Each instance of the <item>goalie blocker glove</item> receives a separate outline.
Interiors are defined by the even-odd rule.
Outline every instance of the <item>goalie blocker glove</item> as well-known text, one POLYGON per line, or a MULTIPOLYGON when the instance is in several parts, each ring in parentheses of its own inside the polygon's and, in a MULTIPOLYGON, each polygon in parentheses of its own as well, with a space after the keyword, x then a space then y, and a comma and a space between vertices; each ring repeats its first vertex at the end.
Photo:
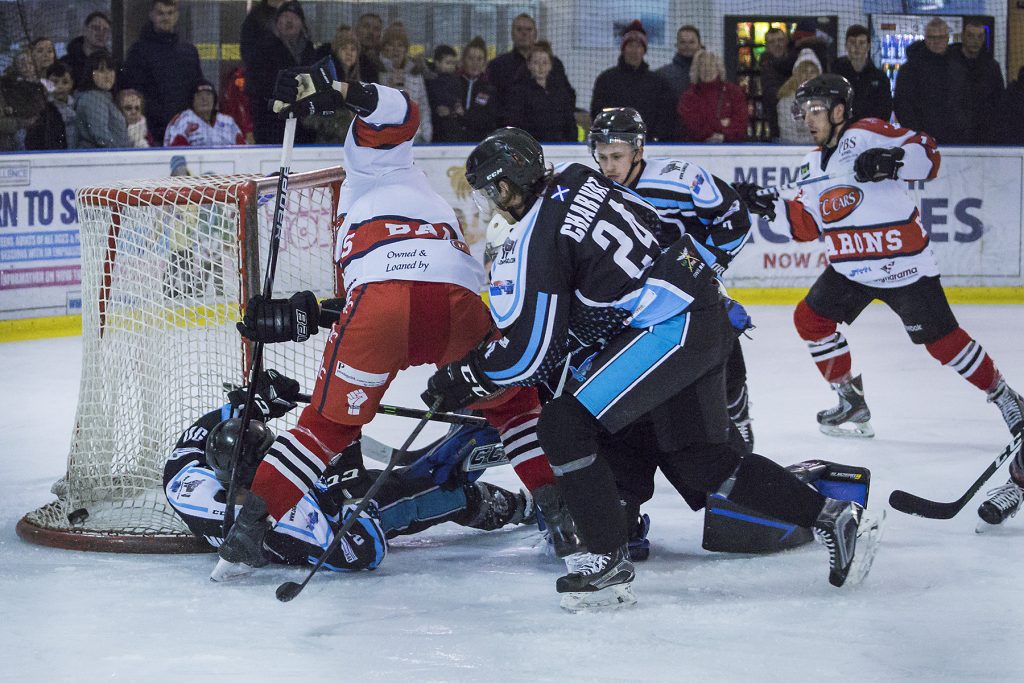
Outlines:
POLYGON ((465 358, 440 368, 428 381, 427 389, 420 397, 429 406, 433 406, 435 401, 441 398, 441 404, 435 409, 444 412, 454 411, 486 398, 497 391, 498 387, 486 377, 479 368, 476 350, 465 358))
POLYGON ((243 320, 235 326, 241 335, 255 342, 272 343, 291 341, 304 342, 311 336, 318 333, 319 307, 315 295, 309 291, 295 293, 288 299, 268 299, 260 295, 253 296, 247 304, 243 320))
POLYGON ((903 164, 904 150, 898 146, 897 148, 872 148, 861 153, 856 159, 854 164, 855 178, 858 182, 877 182, 890 179, 898 179, 898 172, 903 164))

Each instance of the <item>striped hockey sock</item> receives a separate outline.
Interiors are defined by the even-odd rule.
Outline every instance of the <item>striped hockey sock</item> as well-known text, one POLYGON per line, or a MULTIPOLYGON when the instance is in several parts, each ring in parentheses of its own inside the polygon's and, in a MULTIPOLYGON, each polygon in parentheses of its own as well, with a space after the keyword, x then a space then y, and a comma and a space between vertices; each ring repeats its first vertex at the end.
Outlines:
POLYGON ((806 342, 812 358, 824 378, 831 383, 835 383, 850 373, 852 361, 847 341, 841 332, 837 331, 827 337, 818 340, 806 342))
POLYGON ((998 378, 998 373, 992 360, 981 345, 959 327, 937 340, 926 344, 927 351, 942 364, 952 368, 966 380, 980 389, 987 392, 993 388, 998 378))
POLYGON ((536 431, 539 413, 536 410, 514 417, 498 431, 509 461, 526 488, 531 491, 543 485, 554 483, 554 475, 539 442, 536 431))

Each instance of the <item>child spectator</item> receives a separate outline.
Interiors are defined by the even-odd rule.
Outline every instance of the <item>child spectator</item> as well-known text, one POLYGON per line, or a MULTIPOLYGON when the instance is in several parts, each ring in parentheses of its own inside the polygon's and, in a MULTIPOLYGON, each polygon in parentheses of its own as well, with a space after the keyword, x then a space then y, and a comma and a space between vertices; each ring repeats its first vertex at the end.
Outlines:
POLYGON ((104 52, 95 52, 86 59, 87 76, 80 88, 75 105, 78 129, 79 147, 84 149, 97 148, 128 148, 132 146, 128 133, 125 118, 114 103, 111 91, 116 80, 115 64, 111 54, 104 52))
POLYGON ((75 111, 75 99, 72 93, 75 87, 70 68, 63 62, 58 61, 51 65, 46 72, 46 77, 52 86, 50 100, 61 116, 64 124, 66 149, 78 149, 77 115, 75 111))
POLYGON ((133 147, 144 148, 156 146, 148 129, 148 125, 144 113, 144 97, 137 91, 130 89, 119 91, 116 98, 117 106, 125 118, 128 132, 133 147))
POLYGON ((380 75, 380 82, 385 85, 404 90, 420 109, 420 126, 414 140, 418 142, 431 142, 433 133, 429 102, 423 75, 424 69, 422 63, 409 57, 409 39, 404 26, 397 21, 384 30, 381 58, 382 67, 380 75))
POLYGON ((689 141, 711 143, 742 142, 745 137, 749 118, 746 98, 739 86, 725 81, 725 68, 719 56, 703 49, 694 56, 691 72, 691 85, 678 101, 677 109, 689 141))
POLYGON ((794 119, 793 111, 796 90, 803 83, 822 74, 821 63, 813 50, 804 47, 799 53, 793 68, 792 76, 779 88, 778 95, 777 113, 779 124, 779 137, 778 142, 786 144, 798 144, 808 146, 815 146, 814 141, 803 120, 794 119))
POLYGON ((434 76, 426 83, 433 127, 433 142, 456 142, 458 137, 459 120, 465 114, 465 109, 461 102, 461 78, 455 74, 458 64, 456 52, 450 45, 440 45, 435 48, 433 59, 434 76))
POLYGON ((217 102, 215 89, 209 81, 200 80, 193 91, 191 107, 177 114, 167 126, 163 143, 167 147, 185 146, 200 147, 239 145, 245 144, 244 136, 232 117, 217 112, 217 102))
POLYGON ((455 74, 442 74, 428 84, 434 117, 434 142, 469 142, 482 140, 498 127, 497 98, 495 88, 487 82, 484 72, 486 64, 486 43, 479 36, 472 39, 463 49, 460 71, 455 74))
MULTIPOLYGON (((331 46, 331 55, 339 81, 361 81, 361 62, 359 45, 351 26, 342 24, 336 30, 331 46)), ((301 123, 315 132, 316 136, 315 140, 316 144, 343 144, 354 115, 347 107, 338 107, 334 114, 326 117, 318 116, 309 116, 301 123)))
POLYGON ((527 59, 529 79, 517 81, 510 94, 508 114, 510 125, 524 129, 540 142, 577 142, 577 132, 575 116, 575 93, 567 83, 553 74, 553 55, 550 45, 545 41, 539 41, 530 49, 527 59))

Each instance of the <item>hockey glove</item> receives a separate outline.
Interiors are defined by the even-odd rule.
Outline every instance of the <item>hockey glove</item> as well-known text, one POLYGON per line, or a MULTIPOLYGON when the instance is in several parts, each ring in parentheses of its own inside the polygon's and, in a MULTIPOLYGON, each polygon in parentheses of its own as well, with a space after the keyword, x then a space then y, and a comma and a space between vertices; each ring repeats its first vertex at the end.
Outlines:
POLYGON ((333 85, 337 77, 332 58, 328 56, 311 66, 283 70, 279 72, 274 87, 272 109, 283 116, 293 111, 300 119, 313 115, 330 116, 344 103, 344 99, 339 91, 335 90, 333 85))
MULTIPOLYGON (((264 419, 279 418, 298 406, 296 401, 301 387, 297 381, 285 376, 273 369, 269 369, 260 373, 256 383, 256 393, 255 402, 262 412, 264 419)), ((244 406, 248 393, 248 387, 241 387, 228 392, 228 399, 234 408, 240 409, 244 406)))
POLYGON ((308 291, 295 293, 290 299, 267 299, 261 295, 254 296, 248 302, 242 322, 235 325, 241 335, 255 342, 272 343, 290 341, 302 342, 318 332, 319 307, 315 295, 308 291))
POLYGON ((443 399, 437 410, 446 412, 456 410, 483 399, 498 390, 497 386, 483 374, 478 365, 477 356, 475 350, 465 358, 457 362, 449 364, 439 369, 428 381, 427 390, 420 396, 428 406, 432 406, 437 399, 443 399))
POLYGON ((737 301, 730 298, 725 298, 724 303, 729 319, 730 323, 736 332, 737 336, 743 334, 746 330, 754 328, 751 317, 743 306, 737 301))
POLYGON ((877 182, 890 179, 898 179, 898 171, 903 166, 902 160, 905 153, 901 146, 894 148, 872 148, 861 153, 856 159, 854 164, 855 178, 858 182, 877 182))
POLYGON ((775 200, 779 196, 774 192, 763 194, 763 188, 754 183, 738 183, 733 185, 749 212, 766 218, 770 221, 774 221, 776 217, 775 204, 775 200))

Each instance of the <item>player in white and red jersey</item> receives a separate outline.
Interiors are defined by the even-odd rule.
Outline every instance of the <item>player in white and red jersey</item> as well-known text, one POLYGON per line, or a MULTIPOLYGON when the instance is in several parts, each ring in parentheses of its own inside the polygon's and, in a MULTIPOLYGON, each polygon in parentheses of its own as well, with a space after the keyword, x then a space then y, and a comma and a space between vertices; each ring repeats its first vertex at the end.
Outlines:
POLYGON ((232 117, 217 110, 217 97, 213 85, 207 81, 202 80, 195 86, 190 107, 178 113, 170 122, 166 128, 163 143, 165 147, 181 146, 204 147, 240 145, 245 144, 244 135, 232 117))
MULTIPOLYGON (((413 162, 412 141, 419 124, 419 108, 405 93, 383 85, 336 82, 330 59, 310 67, 281 73, 274 97, 307 115, 328 112, 343 104, 356 113, 344 146, 346 177, 341 192, 339 229, 335 255, 344 272, 345 304, 339 317, 334 317, 310 404, 304 409, 295 428, 279 434, 255 474, 249 499, 220 549, 221 560, 247 564, 248 549, 259 545, 253 536, 266 533, 265 513, 277 521, 315 484, 328 464, 360 435, 361 427, 372 419, 385 392, 398 371, 414 365, 452 363, 494 335, 489 312, 478 295, 484 279, 482 267, 470 254, 454 211, 431 187, 425 175, 413 162), (243 519, 247 507, 258 520, 243 519)), ((535 436, 540 403, 535 388, 515 388, 474 404, 500 433, 507 456, 536 501, 556 540, 566 540, 565 554, 574 550, 575 536, 554 484, 554 477, 535 436)), ((251 298, 239 329, 246 338, 262 342, 303 341, 316 332, 323 314, 312 292, 301 292, 288 299, 251 298)))
POLYGON ((851 120, 852 87, 843 77, 826 73, 798 87, 794 114, 804 120, 818 148, 806 156, 799 170, 800 178, 828 174, 829 180, 807 185, 795 200, 763 199, 754 185, 738 187, 751 209, 772 219, 779 213, 796 241, 811 241, 823 236, 829 265, 796 308, 794 319, 798 333, 806 341, 819 370, 840 396, 838 407, 817 414, 822 432, 832 435, 873 436, 860 377, 852 374, 849 346, 836 324, 853 322, 872 300, 882 300, 899 315, 913 343, 923 344, 931 355, 987 394, 989 401, 997 404, 1012 434, 1022 430, 1021 397, 1008 386, 984 348, 957 324, 941 285, 938 268, 916 206, 902 181, 934 179, 939 170, 940 156, 933 139, 925 133, 894 127, 878 119, 851 120))

